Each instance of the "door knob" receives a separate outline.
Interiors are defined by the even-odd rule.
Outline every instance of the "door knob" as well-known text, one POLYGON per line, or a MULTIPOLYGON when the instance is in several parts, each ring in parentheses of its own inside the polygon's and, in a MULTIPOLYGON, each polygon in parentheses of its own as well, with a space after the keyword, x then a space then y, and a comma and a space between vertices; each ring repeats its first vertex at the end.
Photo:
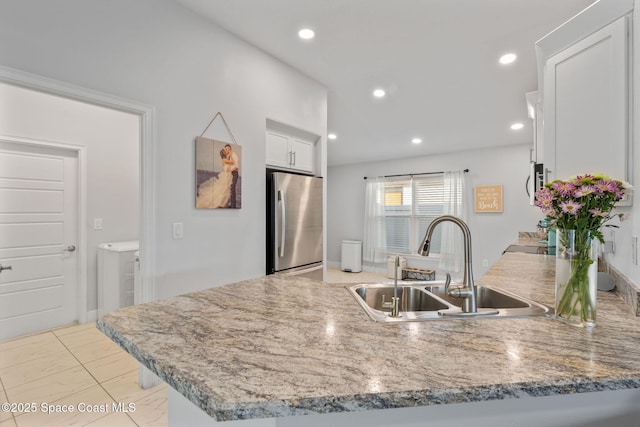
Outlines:
POLYGON ((12 270, 12 266, 6 266, 6 267, 1 264, 0 265, 0 272, 2 272, 4 270, 12 270))
POLYGON ((73 245, 69 245, 67 248, 63 249, 63 251, 72 252, 76 250, 76 247, 73 245))

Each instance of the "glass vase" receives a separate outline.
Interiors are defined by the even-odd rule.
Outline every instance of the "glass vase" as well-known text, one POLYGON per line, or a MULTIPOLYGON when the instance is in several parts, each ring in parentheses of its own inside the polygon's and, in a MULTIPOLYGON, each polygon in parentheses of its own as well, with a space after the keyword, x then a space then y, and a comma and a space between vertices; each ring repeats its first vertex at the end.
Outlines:
POLYGON ((595 326, 596 319, 597 287, 597 259, 596 244, 591 238, 589 231, 577 230, 558 229, 556 233, 555 311, 556 318, 574 325, 588 327, 595 326))

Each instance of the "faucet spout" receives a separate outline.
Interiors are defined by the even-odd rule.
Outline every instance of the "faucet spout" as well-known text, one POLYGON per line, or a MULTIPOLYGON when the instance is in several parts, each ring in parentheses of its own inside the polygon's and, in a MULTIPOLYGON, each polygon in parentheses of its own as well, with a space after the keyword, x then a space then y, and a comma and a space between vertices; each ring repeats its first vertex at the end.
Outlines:
POLYGON ((394 272, 394 293, 392 299, 392 307, 390 315, 392 317, 401 317, 399 310, 398 284, 398 279, 397 275, 399 267, 399 255, 396 255, 395 259, 394 272))
POLYGON ((456 287, 451 287, 447 292, 450 296, 464 298, 463 307, 463 312, 473 313, 477 313, 476 291, 473 276, 471 246, 471 233, 466 223, 461 219, 451 215, 443 215, 435 218, 429 225, 422 242, 417 252, 423 256, 428 256, 430 252, 432 235, 436 227, 443 222, 452 222, 462 231, 464 239, 464 269, 462 286, 456 287))

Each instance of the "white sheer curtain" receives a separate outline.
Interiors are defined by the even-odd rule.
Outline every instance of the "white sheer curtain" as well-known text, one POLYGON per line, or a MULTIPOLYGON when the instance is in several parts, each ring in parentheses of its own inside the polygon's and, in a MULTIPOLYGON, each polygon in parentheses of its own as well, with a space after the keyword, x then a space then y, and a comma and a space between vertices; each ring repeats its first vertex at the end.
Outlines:
POLYGON ((385 262, 386 252, 386 245, 385 210, 384 200, 385 192, 385 178, 381 177, 368 178, 366 183, 364 228, 363 239, 363 260, 365 264, 372 266, 385 262))
MULTIPOLYGON (((464 265, 463 235, 457 226, 449 222, 445 222, 440 225, 442 227, 441 236, 441 243, 440 260, 439 265, 440 269, 450 273, 462 273, 464 265)), ((466 222, 465 189, 465 173, 461 171, 444 172, 443 199, 443 214, 456 216, 466 222)))

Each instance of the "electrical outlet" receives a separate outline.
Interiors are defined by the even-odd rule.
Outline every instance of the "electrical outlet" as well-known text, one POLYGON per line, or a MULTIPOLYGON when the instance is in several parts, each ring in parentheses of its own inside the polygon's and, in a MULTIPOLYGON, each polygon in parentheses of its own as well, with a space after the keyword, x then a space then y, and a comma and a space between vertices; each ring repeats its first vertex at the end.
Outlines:
POLYGON ((94 218, 94 230, 102 230, 103 228, 103 219, 101 218, 94 218))
POLYGON ((488 264, 488 259, 482 259, 482 266, 484 267, 488 267, 489 263, 488 264))

